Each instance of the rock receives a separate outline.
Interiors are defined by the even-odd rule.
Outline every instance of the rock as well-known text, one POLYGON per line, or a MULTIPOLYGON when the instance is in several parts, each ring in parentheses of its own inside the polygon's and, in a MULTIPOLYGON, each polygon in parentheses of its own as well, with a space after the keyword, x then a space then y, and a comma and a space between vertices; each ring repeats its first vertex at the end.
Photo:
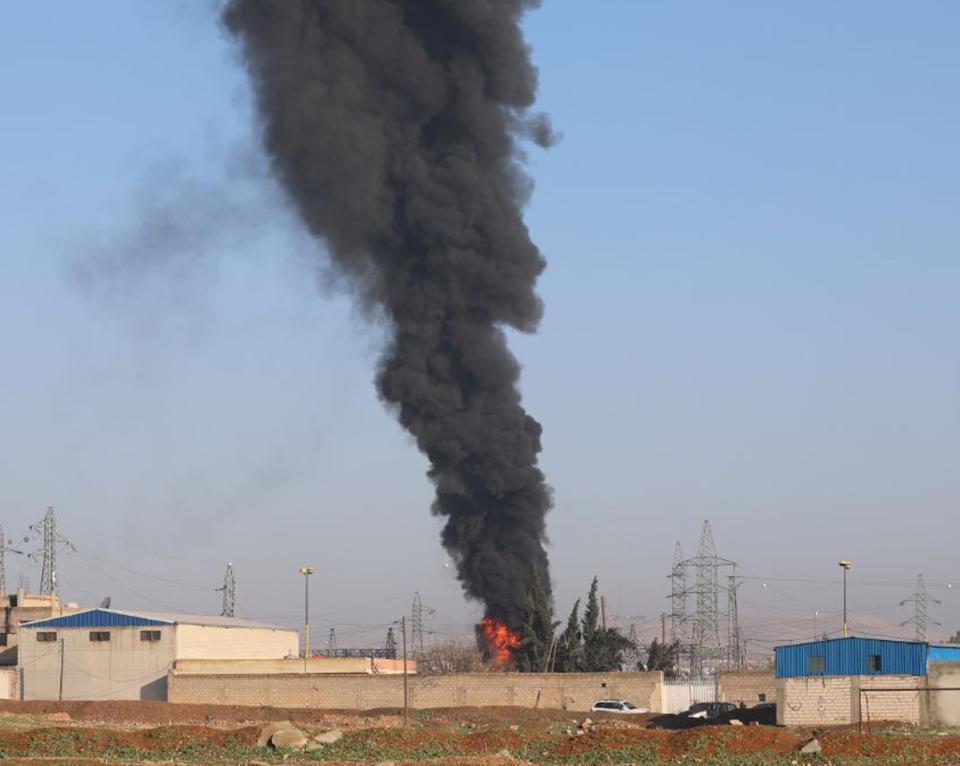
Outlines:
POLYGON ((257 747, 267 747, 270 743, 271 738, 273 734, 284 729, 290 729, 294 727, 291 721, 280 721, 268 724, 262 728, 257 743, 257 747))
POLYGON ((294 728, 286 728, 278 731, 273 734, 270 739, 270 743, 274 748, 302 749, 307 745, 308 739, 304 733, 298 729, 294 728))
POLYGON ((496 753, 496 757, 505 758, 511 760, 515 759, 514 758, 511 752, 508 749, 504 749, 496 753))
POLYGON ((312 742, 323 745, 336 743, 344 737, 344 732, 339 729, 334 729, 314 736, 312 742))
POLYGON ((514 724, 509 727, 509 730, 515 732, 519 730, 519 725, 514 724))
POLYGON ((272 765, 264 761, 253 760, 248 762, 248 766, 272 766, 272 765))
POLYGON ((68 721, 72 721, 71 717, 68 713, 64 712, 54 712, 56 713, 45 714, 41 717, 47 721, 58 721, 63 722, 68 721))
POLYGON ((822 748, 818 740, 819 739, 814 738, 804 745, 800 750, 801 753, 808 754, 816 754, 821 752, 822 748))
POLYGON ((729 722, 730 725, 735 726, 744 726, 743 722, 737 719, 731 719, 729 722))
POLYGON ((374 763, 374 766, 395 766, 395 761, 382 761, 374 763))
POLYGON ((589 718, 586 718, 583 722, 583 726, 584 728, 588 728, 593 725, 593 721, 589 718))

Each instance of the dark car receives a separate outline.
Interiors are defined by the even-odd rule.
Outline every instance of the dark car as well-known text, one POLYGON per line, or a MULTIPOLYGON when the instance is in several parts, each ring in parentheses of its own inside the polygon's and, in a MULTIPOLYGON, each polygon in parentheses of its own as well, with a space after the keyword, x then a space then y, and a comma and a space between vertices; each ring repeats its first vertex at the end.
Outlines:
POLYGON ((689 718, 698 718, 708 720, 714 719, 724 714, 732 712, 738 709, 735 704, 726 702, 707 702, 691 705, 689 709, 682 714, 689 718))

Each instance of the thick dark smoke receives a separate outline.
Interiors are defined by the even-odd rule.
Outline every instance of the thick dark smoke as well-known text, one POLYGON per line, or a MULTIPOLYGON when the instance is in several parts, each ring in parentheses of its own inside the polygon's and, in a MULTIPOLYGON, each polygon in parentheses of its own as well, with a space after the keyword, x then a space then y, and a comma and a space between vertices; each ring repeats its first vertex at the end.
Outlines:
POLYGON ((544 540, 550 493, 537 463, 542 426, 524 411, 517 388, 519 365, 508 349, 502 326, 534 331, 543 309, 533 287, 545 264, 520 215, 532 184, 522 170, 521 138, 550 142, 548 121, 527 114, 535 99, 537 79, 519 24, 534 0, 229 0, 224 17, 228 29, 239 38, 263 125, 263 138, 275 172, 310 231, 327 242, 336 264, 355 284, 364 301, 380 309, 394 330, 377 375, 378 390, 429 459, 437 496, 432 511, 447 518, 441 539, 455 560, 465 593, 485 603, 487 614, 513 627, 519 626, 535 573, 550 593, 544 540))

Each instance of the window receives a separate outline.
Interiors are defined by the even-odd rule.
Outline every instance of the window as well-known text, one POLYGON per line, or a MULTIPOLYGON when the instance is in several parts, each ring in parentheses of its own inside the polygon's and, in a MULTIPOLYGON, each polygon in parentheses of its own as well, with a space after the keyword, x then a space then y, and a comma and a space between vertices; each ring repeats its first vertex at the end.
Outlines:
POLYGON ((161 640, 161 631, 157 630, 141 630, 140 633, 140 640, 147 642, 157 642, 161 640))
POLYGON ((37 642, 57 642, 57 632, 51 631, 47 632, 39 631, 36 636, 37 642))
POLYGON ((7 646, 7 641, 8 641, 6 633, 2 633, 1 635, 0 633, 0 646, 7 646))
POLYGON ((880 673, 882 669, 881 656, 873 654, 868 656, 867 668, 869 673, 880 673))
POLYGON ((813 655, 808 658, 808 672, 811 674, 823 674, 825 671, 825 657, 821 655, 813 655))
POLYGON ((761 702, 766 702, 766 694, 764 693, 758 693, 758 701, 761 702))
POLYGON ((110 641, 110 637, 111 635, 109 631, 91 631, 89 635, 90 642, 106 642, 110 641))

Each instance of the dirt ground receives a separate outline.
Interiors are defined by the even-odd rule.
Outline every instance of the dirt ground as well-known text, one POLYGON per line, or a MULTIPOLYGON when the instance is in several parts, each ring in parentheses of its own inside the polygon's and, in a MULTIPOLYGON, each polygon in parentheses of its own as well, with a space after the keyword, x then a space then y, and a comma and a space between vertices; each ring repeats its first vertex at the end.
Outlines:
POLYGON ((712 726, 676 731, 648 728, 649 716, 623 717, 605 713, 586 725, 583 714, 514 708, 461 708, 412 712, 405 728, 400 710, 350 712, 133 702, 0 702, 0 756, 9 764, 99 764, 138 763, 245 764, 322 762, 326 764, 371 763, 396 766, 417 763, 498 766, 523 763, 606 764, 693 764, 732 766, 827 764, 960 764, 960 732, 923 732, 900 726, 880 727, 863 735, 851 726, 818 733, 823 752, 818 756, 801 755, 798 751, 814 733, 767 726, 712 726), (263 724, 289 720, 309 736, 340 728, 345 735, 336 743, 317 747, 311 752, 284 751, 256 746, 263 724))

